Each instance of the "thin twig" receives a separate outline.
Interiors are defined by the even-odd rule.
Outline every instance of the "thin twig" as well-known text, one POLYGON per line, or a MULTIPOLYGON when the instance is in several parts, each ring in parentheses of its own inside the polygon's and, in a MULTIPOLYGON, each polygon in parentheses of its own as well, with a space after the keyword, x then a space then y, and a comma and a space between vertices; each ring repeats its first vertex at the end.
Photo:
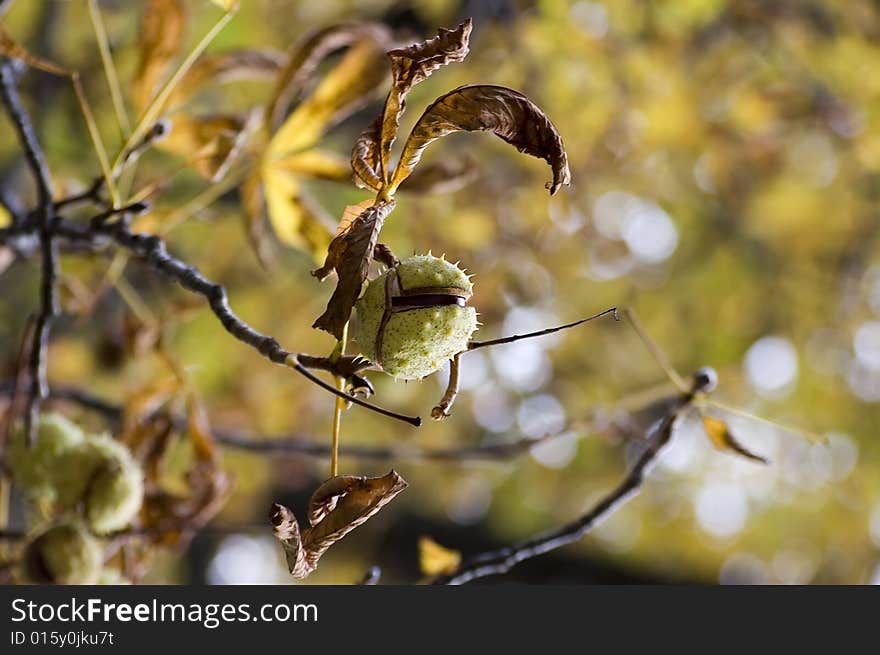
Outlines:
POLYGON ((511 343, 525 339, 548 335, 556 332, 572 328, 607 315, 612 314, 615 320, 619 320, 617 307, 613 307, 594 315, 566 324, 520 335, 513 335, 493 340, 485 341, 472 341, 468 343, 468 351, 486 347, 511 343))
POLYGON ((459 585, 487 576, 504 574, 518 563, 580 540, 589 531, 639 491, 644 481, 647 472, 671 437, 676 419, 682 410, 690 405, 691 397, 683 395, 658 426, 650 438, 646 449, 621 483, 581 517, 555 529, 510 546, 476 555, 464 560, 455 572, 435 578, 433 584, 459 585))
POLYGON ((164 241, 156 235, 134 233, 129 230, 124 219, 109 223, 93 220, 88 228, 59 219, 56 233, 71 240, 86 241, 95 246, 96 237, 106 238, 144 260, 154 269, 162 272, 178 282, 182 287, 207 299, 210 307, 228 333, 255 349, 270 361, 292 368, 318 386, 334 395, 383 415, 405 422, 417 427, 421 424, 421 419, 397 413, 372 404, 357 397, 343 392, 313 374, 298 359, 298 354, 285 350, 274 337, 260 333, 242 320, 229 306, 227 292, 223 286, 208 279, 196 268, 169 254, 164 241))
POLYGON ((25 429, 30 443, 34 442, 41 401, 47 397, 49 392, 46 376, 48 343, 53 318, 59 313, 59 303, 57 281, 59 273, 58 250, 53 234, 55 219, 51 176, 42 150, 35 135, 29 116, 21 103, 11 65, 5 63, 0 65, 0 94, 16 131, 37 188, 38 202, 39 237, 41 250, 41 261, 40 308, 37 318, 29 365, 31 378, 25 420, 25 429))

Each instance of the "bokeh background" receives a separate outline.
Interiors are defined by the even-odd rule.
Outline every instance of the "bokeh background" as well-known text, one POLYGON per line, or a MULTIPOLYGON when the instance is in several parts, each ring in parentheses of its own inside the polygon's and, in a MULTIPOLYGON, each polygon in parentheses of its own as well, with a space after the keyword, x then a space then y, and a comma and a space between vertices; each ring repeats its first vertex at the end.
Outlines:
MULTIPOLYGON (((483 339, 564 322, 614 306, 631 305, 683 375, 710 364, 720 372, 719 400, 828 438, 824 446, 749 419, 727 417, 743 442, 772 461, 764 467, 713 450, 695 421, 685 421, 640 495, 577 544, 523 565, 503 579, 529 582, 880 583, 880 209, 880 5, 864 0, 485 1, 431 0, 423 2, 247 0, 209 50, 264 47, 285 51, 309 30, 342 21, 377 20, 411 43, 473 16, 472 50, 466 61, 440 70, 410 94, 403 134, 432 99, 462 83, 502 84, 523 91, 548 113, 565 140, 574 183, 550 199, 544 187, 548 169, 489 135, 459 134, 431 146, 427 160, 468 152, 481 168, 477 180, 456 192, 426 196, 401 195, 382 237, 396 252, 443 252, 473 273, 483 339)), ((662 383, 665 377, 626 324, 609 322, 468 355, 454 417, 416 430, 355 408, 343 416, 343 445, 406 444, 418 448, 510 442, 565 430, 569 422, 589 418, 594 429, 573 430, 508 463, 342 460, 341 473, 381 475, 394 466, 411 486, 380 514, 329 552, 308 583, 352 583, 378 563, 385 583, 418 581, 417 539, 422 533, 466 554, 507 543, 574 518, 624 474, 628 448, 608 427, 625 414, 631 395, 662 383)), ((53 333, 49 377, 120 401, 169 374, 157 356, 117 353, 132 295, 169 323, 169 349, 193 376, 214 424, 267 438, 293 434, 329 442, 333 399, 292 372, 271 365, 224 332, 208 309, 133 262, 87 317, 75 314, 73 288, 98 289, 110 259, 64 256, 69 312, 53 333)), ((310 328, 333 288, 310 277, 313 255, 277 245, 271 267, 262 267, 248 244, 236 188, 202 208, 187 204, 207 187, 195 173, 181 169, 156 201, 155 217, 175 251, 229 288, 232 306, 251 324, 301 352, 326 353, 332 339, 310 328)), ((218 518, 183 552, 160 557, 147 580, 186 583, 289 582, 289 577, 265 517, 269 504, 277 499, 303 512, 309 493, 329 472, 324 458, 265 456, 228 449, 223 463, 236 477, 235 492, 218 518)), ((119 145, 100 61, 84 2, 18 0, 4 18, 6 28, 36 53, 80 71, 108 144, 119 145)), ((24 90, 58 182, 74 190, 99 174, 70 87, 47 76, 29 75, 24 90)), ((0 277, 0 353, 8 369, 17 354, 25 318, 37 306, 37 262, 17 260, 0 277)), ((101 1, 124 91, 137 63, 137 36, 143 2, 101 1)), ((374 373, 375 399, 384 406, 427 416, 445 385, 445 373, 408 385, 374 373)), ((214 89, 197 102, 240 108, 263 105, 272 85, 247 81, 214 89)), ((330 217, 369 196, 352 185, 310 180, 305 188, 330 217)), ((380 108, 378 99, 331 130, 321 144, 343 155, 380 108)), ((8 122, 0 126, 0 164, 6 181, 27 181, 8 122)), ((192 0, 186 39, 192 45, 216 20, 219 10, 207 0, 192 0)), ((177 169, 180 159, 151 151, 137 169, 144 181, 177 169)), ((98 428, 101 418, 70 408, 69 413, 98 428)))

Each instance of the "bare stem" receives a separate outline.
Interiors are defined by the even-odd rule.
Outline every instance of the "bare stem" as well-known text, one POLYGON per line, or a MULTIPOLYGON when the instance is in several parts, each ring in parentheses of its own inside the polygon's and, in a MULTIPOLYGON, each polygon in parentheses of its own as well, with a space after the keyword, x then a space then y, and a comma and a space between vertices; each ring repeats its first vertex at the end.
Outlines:
POLYGON ((669 412, 649 437, 647 447, 622 482, 582 516, 557 528, 510 546, 473 556, 463 561, 456 571, 434 579, 433 584, 459 585, 484 577, 506 573, 521 561, 535 557, 579 540, 602 520, 631 498, 640 490, 648 470, 672 436, 674 423, 680 412, 691 403, 689 398, 683 397, 669 412))
POLYGON ((431 417, 436 420, 441 420, 449 416, 449 411, 457 397, 459 389, 460 367, 460 358, 462 353, 457 353, 450 361, 450 375, 446 390, 440 402, 432 410, 431 417))
POLYGON ((511 343, 521 340, 536 337, 545 336, 560 331, 572 328, 610 314, 614 317, 615 320, 619 320, 617 307, 614 307, 594 315, 564 325, 553 327, 538 331, 519 335, 513 335, 489 341, 471 341, 468 345, 468 351, 486 347, 511 343))
POLYGON ((0 94, 17 134, 36 185, 38 197, 37 217, 41 256, 40 308, 37 316, 29 363, 30 383, 25 421, 25 429, 30 443, 34 442, 41 401, 48 396, 49 390, 46 376, 48 343, 53 319, 59 312, 59 304, 57 282, 59 273, 58 250, 54 237, 55 218, 51 178, 44 154, 37 140, 29 117, 21 102, 11 65, 6 63, 0 65, 0 94))
MULTIPOLYGON (((169 254, 164 241, 159 236, 132 232, 128 228, 124 216, 113 222, 106 222, 104 212, 91 221, 88 228, 57 218, 55 234, 73 242, 86 243, 94 247, 102 246, 108 240, 125 249, 141 259, 152 268, 172 278, 184 288, 207 299, 211 309, 222 325, 233 337, 257 350, 263 356, 274 363, 290 367, 321 388, 342 399, 388 417, 405 422, 417 427, 421 425, 421 419, 384 409, 355 396, 347 394, 316 376, 299 361, 299 355, 283 348, 275 338, 261 333, 242 320, 230 307, 226 290, 223 286, 206 278, 198 269, 169 254)), ((129 209, 138 210, 138 202, 129 209)), ((28 231, 26 226, 17 232, 28 231)))

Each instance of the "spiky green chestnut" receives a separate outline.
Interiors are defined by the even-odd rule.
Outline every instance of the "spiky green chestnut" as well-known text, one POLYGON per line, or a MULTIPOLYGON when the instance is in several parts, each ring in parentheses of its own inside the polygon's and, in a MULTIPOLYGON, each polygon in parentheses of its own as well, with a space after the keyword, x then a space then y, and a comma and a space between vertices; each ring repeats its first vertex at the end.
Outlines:
POLYGON ((23 561, 25 576, 31 583, 46 584, 95 584, 102 570, 103 556, 101 544, 78 523, 61 523, 53 526, 38 536, 27 546, 23 561))
POLYGON ((14 482, 27 496, 51 503, 57 499, 56 479, 64 473, 65 465, 62 460, 67 452, 84 442, 85 436, 79 427, 62 415, 54 413, 41 414, 37 429, 35 442, 32 446, 28 445, 24 429, 21 425, 14 433, 10 441, 8 455, 10 468, 14 482))
POLYGON ((464 350, 477 326, 476 310, 466 304, 472 293, 472 284, 466 274, 454 264, 429 254, 409 257, 370 282, 356 306, 358 318, 357 341, 363 355, 391 375, 401 379, 420 379, 440 369, 446 361, 464 350))
POLYGON ((98 534, 104 534, 122 529, 128 525, 140 509, 143 499, 143 473, 141 468, 124 445, 106 435, 95 435, 87 438, 85 442, 79 449, 84 452, 79 453, 83 465, 90 473, 85 479, 85 485, 80 495, 84 508, 86 521, 91 529, 98 534))

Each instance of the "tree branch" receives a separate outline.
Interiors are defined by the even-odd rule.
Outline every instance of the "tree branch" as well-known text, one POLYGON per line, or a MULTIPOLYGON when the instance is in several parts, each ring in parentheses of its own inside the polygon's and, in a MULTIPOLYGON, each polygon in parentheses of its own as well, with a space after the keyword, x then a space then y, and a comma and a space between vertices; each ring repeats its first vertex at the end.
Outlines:
MULTIPOLYGON (((395 460, 426 461, 438 463, 449 462, 499 462, 512 460, 527 453, 536 446, 569 433, 573 429, 569 426, 565 430, 545 435, 537 439, 522 439, 507 443, 434 449, 427 449, 410 446, 399 446, 377 447, 351 445, 341 447, 339 454, 356 459, 384 461, 395 460)), ((212 433, 217 443, 232 448, 266 455, 311 457, 325 459, 331 452, 330 445, 314 441, 302 435, 259 436, 245 434, 231 429, 215 428, 212 433)), ((69 402, 99 414, 113 427, 121 426, 124 411, 122 406, 83 389, 61 385, 52 385, 50 400, 69 402)), ((12 397, 15 387, 14 380, 0 381, 0 396, 12 397)), ((187 419, 182 415, 173 418, 174 425, 180 428, 186 425, 187 419)))
POLYGON ((53 319, 59 312, 59 303, 57 283, 59 273, 58 248, 54 238, 55 217, 51 177, 43 152, 37 140, 29 117, 21 102, 11 65, 7 62, 0 65, 0 94, 17 134, 36 185, 38 198, 37 216, 39 223, 39 236, 41 255, 40 309, 37 317, 29 361, 30 381, 25 419, 25 428, 29 441, 33 443, 39 415, 41 401, 48 396, 49 390, 46 376, 48 343, 53 319))
POLYGON ((670 441, 676 419, 684 408, 690 405, 691 397, 683 395, 649 437, 647 447, 622 482, 586 513, 577 519, 555 529, 510 546, 473 556, 463 561, 455 572, 434 579, 433 584, 459 585, 484 577, 506 573, 521 561, 535 557, 579 540, 602 520, 612 513, 640 490, 647 472, 665 446, 670 441))
MULTIPOLYGON (((109 241, 128 250, 153 268, 172 278, 187 290, 200 295, 207 299, 211 309, 222 325, 232 336, 255 349, 262 355, 274 363, 292 368, 318 386, 334 395, 388 417, 419 427, 422 419, 401 414, 379 407, 352 395, 343 392, 313 374, 299 359, 300 355, 284 349, 275 338, 261 333, 246 323, 230 308, 227 293, 223 286, 208 279, 195 267, 187 264, 169 253, 163 240, 158 236, 131 232, 127 225, 128 219, 123 210, 139 211, 143 208, 137 203, 129 207, 99 214, 90 223, 88 228, 65 220, 59 217, 55 221, 54 233, 70 241, 86 243, 96 249, 109 241), (120 214, 115 222, 106 222, 111 214, 120 214)), ((21 236, 34 228, 30 223, 18 228, 8 228, 0 233, 0 243, 8 239, 21 236)))

